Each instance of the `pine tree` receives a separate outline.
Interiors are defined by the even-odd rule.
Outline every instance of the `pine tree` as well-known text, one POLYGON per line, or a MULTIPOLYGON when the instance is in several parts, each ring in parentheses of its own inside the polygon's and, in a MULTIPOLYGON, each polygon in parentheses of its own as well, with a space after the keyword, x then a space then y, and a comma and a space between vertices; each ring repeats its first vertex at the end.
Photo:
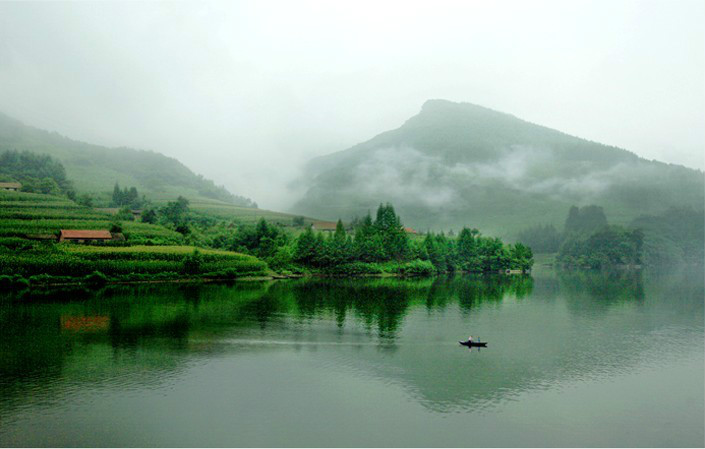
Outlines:
POLYGON ((121 191, 118 183, 116 181, 114 188, 112 196, 112 203, 111 201, 112 206, 121 206, 122 204, 122 191, 121 191))

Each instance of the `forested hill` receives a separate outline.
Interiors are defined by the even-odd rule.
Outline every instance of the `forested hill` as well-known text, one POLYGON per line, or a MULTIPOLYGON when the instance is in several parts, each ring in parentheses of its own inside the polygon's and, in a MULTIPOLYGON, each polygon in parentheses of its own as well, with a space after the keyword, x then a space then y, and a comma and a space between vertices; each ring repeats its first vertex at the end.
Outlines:
POLYGON ((646 160, 628 151, 575 137, 521 120, 513 116, 471 104, 431 99, 424 104, 421 112, 396 129, 381 134, 352 148, 311 161, 303 181, 309 186, 306 194, 294 207, 294 211, 332 219, 360 216, 384 201, 393 202, 406 224, 421 229, 459 229, 463 226, 478 227, 484 231, 514 238, 518 231, 534 224, 561 225, 571 205, 595 204, 603 206, 612 223, 626 223, 640 215, 663 212, 668 207, 690 206, 703 209, 705 184, 703 172, 675 165, 646 160))
POLYGON ((19 121, 0 113, 0 151, 11 150, 26 150, 39 154, 48 154, 61 162, 78 192, 102 193, 108 195, 112 190, 116 182, 125 186, 134 186, 142 193, 153 200, 172 199, 180 195, 193 199, 213 199, 240 206, 251 207, 255 205, 250 199, 232 194, 223 187, 215 185, 212 181, 197 175, 177 160, 156 152, 124 148, 112 148, 75 141, 63 136, 25 125, 19 121))

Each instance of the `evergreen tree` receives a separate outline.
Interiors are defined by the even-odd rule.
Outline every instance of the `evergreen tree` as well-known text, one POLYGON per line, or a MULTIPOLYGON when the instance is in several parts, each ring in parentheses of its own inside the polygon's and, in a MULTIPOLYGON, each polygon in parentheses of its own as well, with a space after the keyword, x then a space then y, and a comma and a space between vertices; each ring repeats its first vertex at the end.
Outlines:
POLYGON ((309 227, 302 232, 297 239, 294 254, 294 260, 299 263, 306 265, 313 266, 318 257, 317 244, 316 238, 311 228, 309 227))
POLYGON ((116 182, 114 186, 111 203, 111 205, 115 207, 123 205, 122 192, 120 188, 118 183, 116 182))
POLYGON ((591 233, 607 226, 607 220, 602 207, 592 205, 579 208, 573 205, 570 209, 569 214, 565 222, 564 231, 565 234, 578 233, 591 233))

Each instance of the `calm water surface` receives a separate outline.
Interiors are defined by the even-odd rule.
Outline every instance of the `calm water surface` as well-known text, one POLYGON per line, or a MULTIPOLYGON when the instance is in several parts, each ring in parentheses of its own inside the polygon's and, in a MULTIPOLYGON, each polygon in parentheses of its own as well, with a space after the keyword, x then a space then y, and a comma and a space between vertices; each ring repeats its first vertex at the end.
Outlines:
POLYGON ((533 277, 457 277, 419 280, 306 280, 220 285, 168 285, 109 288, 99 292, 59 291, 0 299, 0 446, 704 446, 704 298, 702 269, 664 274, 558 274, 538 271, 533 277), (489 342, 488 348, 470 351, 456 343, 471 334, 489 342))

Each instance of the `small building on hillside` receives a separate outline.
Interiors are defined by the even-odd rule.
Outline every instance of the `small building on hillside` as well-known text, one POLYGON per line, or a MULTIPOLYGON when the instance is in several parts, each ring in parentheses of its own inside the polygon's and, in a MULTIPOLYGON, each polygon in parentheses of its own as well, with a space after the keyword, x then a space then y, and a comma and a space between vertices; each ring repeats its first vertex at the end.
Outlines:
POLYGON ((404 227, 404 231, 408 234, 417 234, 417 231, 410 227, 404 227))
POLYGON ((113 240, 113 236, 108 230, 62 230, 60 231, 59 242, 70 241, 68 242, 85 243, 107 241, 113 240))
POLYGON ((0 182, 0 190, 11 191, 18 191, 21 189, 22 185, 21 183, 13 182, 0 182))
POLYGON ((314 221, 311 226, 313 230, 317 231, 334 232, 335 232, 337 224, 336 222, 318 221, 314 221))

